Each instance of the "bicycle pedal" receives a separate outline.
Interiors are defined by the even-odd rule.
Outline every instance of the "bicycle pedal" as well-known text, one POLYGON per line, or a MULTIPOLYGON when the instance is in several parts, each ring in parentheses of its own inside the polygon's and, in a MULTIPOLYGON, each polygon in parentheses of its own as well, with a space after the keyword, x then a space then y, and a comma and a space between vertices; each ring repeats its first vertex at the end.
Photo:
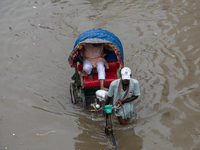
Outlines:
POLYGON ((111 131, 113 130, 109 127, 108 126, 107 131, 111 131))

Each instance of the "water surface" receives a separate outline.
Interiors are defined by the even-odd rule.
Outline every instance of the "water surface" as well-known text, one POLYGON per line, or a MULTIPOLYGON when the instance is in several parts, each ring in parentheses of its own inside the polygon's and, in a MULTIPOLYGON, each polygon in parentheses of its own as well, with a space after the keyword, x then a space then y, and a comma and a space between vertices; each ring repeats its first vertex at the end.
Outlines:
POLYGON ((187 0, 173 0, 167 1, 159 0, 60 0, 42 1, 2 0, 0 4, 0 43, 1 47, 0 66, 0 149, 8 149, 33 150, 38 149, 47 150, 51 149, 68 150, 103 150, 112 149, 112 144, 104 135, 104 119, 102 115, 87 113, 80 105, 72 106, 70 99, 69 86, 72 81, 71 77, 75 70, 69 66, 67 59, 79 34, 89 29, 100 28, 113 32, 121 41, 124 49, 125 65, 131 68, 133 76, 140 84, 141 96, 134 102, 135 116, 127 126, 121 126, 115 118, 113 118, 114 132, 119 150, 193 150, 200 149, 200 123, 199 119, 200 105, 199 101, 200 59, 199 42, 200 4, 198 0, 191 1, 187 0))

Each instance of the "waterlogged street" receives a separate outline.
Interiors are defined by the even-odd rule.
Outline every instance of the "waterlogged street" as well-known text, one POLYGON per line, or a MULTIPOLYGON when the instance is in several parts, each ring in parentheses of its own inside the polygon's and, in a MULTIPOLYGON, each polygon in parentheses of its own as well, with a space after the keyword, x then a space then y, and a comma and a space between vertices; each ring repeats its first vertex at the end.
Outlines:
POLYGON ((107 30, 115 34, 121 41, 124 49, 125 65, 131 68, 133 77, 139 81, 141 94, 139 98, 134 103, 135 117, 125 126, 119 125, 118 120, 113 116, 114 135, 119 150, 200 150, 200 94, 200 46, 199 42, 200 36, 200 0, 194 0, 72 0, 43 0, 39 1, 23 0, 0 0, 0 7, 0 53, 0 146, 0 150, 38 150, 112 150, 112 142, 107 139, 104 134, 105 118, 100 114, 87 113, 80 105, 71 104, 69 86, 75 69, 69 67, 68 58, 70 53, 79 34, 89 29, 100 28, 107 30))

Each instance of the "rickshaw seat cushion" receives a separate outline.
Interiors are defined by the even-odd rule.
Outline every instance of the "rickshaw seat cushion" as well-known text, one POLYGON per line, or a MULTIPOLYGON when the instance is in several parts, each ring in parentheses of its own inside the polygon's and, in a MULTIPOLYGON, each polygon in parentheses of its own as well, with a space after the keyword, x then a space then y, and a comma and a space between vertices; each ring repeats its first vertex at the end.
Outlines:
MULTIPOLYGON (((108 62, 109 69, 106 69, 105 72, 110 72, 115 71, 120 67, 120 63, 117 61, 113 61, 115 62, 108 62)), ((78 70, 81 71, 83 70, 83 65, 81 64, 78 65, 78 70)))
MULTIPOLYGON (((92 81, 88 79, 88 76, 84 76, 83 79, 84 88, 85 87, 100 87, 100 83, 98 79, 98 74, 96 73, 93 74, 93 79, 92 81)), ((106 78, 104 84, 104 86, 109 86, 112 81, 118 78, 117 77, 117 76, 115 71, 108 71, 110 72, 106 72, 106 78)))

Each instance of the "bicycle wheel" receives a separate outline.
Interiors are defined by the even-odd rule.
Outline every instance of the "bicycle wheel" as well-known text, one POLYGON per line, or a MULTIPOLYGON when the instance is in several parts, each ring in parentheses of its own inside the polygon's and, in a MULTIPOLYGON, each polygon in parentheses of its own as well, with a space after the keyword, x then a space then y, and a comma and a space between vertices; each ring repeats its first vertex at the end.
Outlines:
POLYGON ((77 103, 75 93, 76 92, 74 86, 74 84, 72 82, 70 85, 70 89, 71 101, 74 105, 75 104, 77 103))
POLYGON ((117 150, 117 147, 115 139, 112 131, 109 131, 111 137, 113 142, 114 150, 117 150))

